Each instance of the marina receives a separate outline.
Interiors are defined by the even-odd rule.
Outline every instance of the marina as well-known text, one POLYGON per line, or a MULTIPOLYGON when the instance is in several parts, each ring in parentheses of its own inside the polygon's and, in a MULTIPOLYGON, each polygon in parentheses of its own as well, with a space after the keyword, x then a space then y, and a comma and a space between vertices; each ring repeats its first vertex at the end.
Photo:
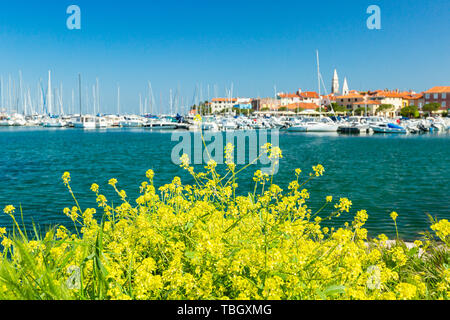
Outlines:
POLYGON ((106 128, 145 128, 155 130, 199 130, 218 131, 241 130, 275 129, 291 132, 336 132, 352 134, 368 134, 373 133, 396 134, 443 133, 450 131, 450 118, 444 117, 429 117, 422 119, 394 118, 354 116, 339 117, 333 116, 271 116, 265 115, 245 116, 241 115, 237 116, 205 116, 200 125, 194 121, 194 116, 166 115, 157 116, 151 115, 81 115, 58 115, 54 116, 44 115, 29 115, 15 114, 9 115, 4 113, 0 115, 0 127, 32 127, 93 129, 106 128))

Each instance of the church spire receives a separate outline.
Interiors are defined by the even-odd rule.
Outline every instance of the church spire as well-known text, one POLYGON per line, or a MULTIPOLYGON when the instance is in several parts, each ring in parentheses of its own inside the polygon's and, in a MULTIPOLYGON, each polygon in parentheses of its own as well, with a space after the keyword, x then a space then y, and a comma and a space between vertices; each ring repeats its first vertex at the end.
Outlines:
POLYGON ((338 94, 339 92, 339 80, 337 72, 337 71, 335 68, 332 82, 332 88, 331 92, 334 94, 338 94))
POLYGON ((347 95, 349 94, 349 90, 347 80, 345 76, 343 85, 342 89, 342 93, 343 95, 347 95))

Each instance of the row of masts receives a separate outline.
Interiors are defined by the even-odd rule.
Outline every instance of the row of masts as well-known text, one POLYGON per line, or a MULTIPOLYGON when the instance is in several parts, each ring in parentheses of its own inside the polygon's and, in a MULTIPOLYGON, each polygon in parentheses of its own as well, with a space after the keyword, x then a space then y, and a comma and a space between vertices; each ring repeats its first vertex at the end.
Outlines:
MULTIPOLYGON (((16 81, 9 75, 7 84, 5 84, 4 77, 0 75, 0 112, 17 113, 25 115, 40 114, 49 114, 51 115, 58 114, 62 115, 66 113, 64 109, 63 90, 63 86, 61 82, 57 88, 52 87, 51 71, 48 71, 48 82, 46 90, 42 84, 42 79, 38 81, 36 92, 32 96, 32 91, 30 86, 24 88, 22 77, 22 72, 19 70, 19 86, 16 88, 16 81)), ((88 87, 85 88, 86 106, 92 105, 94 114, 100 112, 100 100, 98 78, 92 88, 92 101, 88 93, 88 87)), ((75 96, 75 90, 72 88, 71 97, 71 104, 67 104, 68 108, 67 113, 76 113, 75 96)))
MULTIPOLYGON (((70 98, 64 101, 63 83, 60 83, 58 87, 53 87, 52 80, 52 73, 48 70, 48 80, 46 89, 41 78, 37 84, 36 89, 33 93, 31 86, 24 86, 21 70, 19 76, 18 87, 15 80, 10 74, 6 80, 1 74, 0 79, 0 112, 13 113, 17 113, 25 115, 42 114, 55 115, 74 114, 78 113, 83 114, 89 113, 100 114, 105 111, 101 106, 99 79, 97 78, 92 86, 86 86, 82 87, 81 75, 78 76, 78 90, 72 88, 70 98)), ((139 114, 161 114, 165 113, 174 114, 176 113, 185 114, 189 112, 192 105, 199 106, 210 99, 210 85, 207 85, 207 97, 204 96, 204 89, 202 85, 197 84, 194 90, 194 94, 190 106, 188 106, 189 100, 185 98, 181 95, 179 86, 175 91, 172 89, 169 90, 169 99, 167 108, 163 108, 163 101, 161 91, 159 97, 159 104, 155 98, 151 82, 149 80, 147 84, 146 92, 138 94, 139 98, 139 114)), ((117 84, 117 114, 123 113, 124 109, 121 105, 121 89, 119 84, 117 84)), ((225 88, 226 96, 231 100, 233 96, 233 82, 229 88, 225 88)), ((218 86, 214 85, 213 90, 216 97, 218 96, 218 86)))

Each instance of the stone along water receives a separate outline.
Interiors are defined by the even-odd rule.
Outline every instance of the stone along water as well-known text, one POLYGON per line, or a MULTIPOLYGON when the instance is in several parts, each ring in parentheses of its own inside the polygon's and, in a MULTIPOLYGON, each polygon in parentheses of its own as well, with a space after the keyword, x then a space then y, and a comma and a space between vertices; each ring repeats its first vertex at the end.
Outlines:
MULTIPOLYGON (((326 167, 325 175, 311 182, 306 187, 311 192, 310 207, 317 210, 330 194, 336 201, 341 197, 348 197, 353 203, 352 211, 333 221, 333 225, 340 226, 346 221, 351 221, 356 210, 367 209, 369 216, 366 226, 371 237, 383 232, 391 237, 395 235, 394 227, 389 215, 391 211, 397 211, 400 236, 409 241, 420 237, 419 233, 430 229, 427 214, 440 218, 449 218, 450 199, 449 195, 450 167, 450 135, 401 135, 344 136, 333 134, 280 133, 279 142, 283 155, 278 173, 274 179, 285 191, 289 182, 294 179, 294 168, 302 168, 304 177, 311 171, 311 167, 319 163, 326 167)), ((72 186, 83 209, 96 206, 95 195, 90 190, 91 183, 97 183, 110 202, 114 200, 118 204, 119 200, 108 183, 109 178, 118 178, 120 189, 124 189, 132 201, 138 196, 140 183, 146 180, 145 173, 149 168, 155 171, 155 184, 159 186, 170 182, 174 176, 180 176, 183 182, 192 182, 189 176, 171 161, 172 148, 178 143, 171 141, 171 132, 153 132, 147 129, 119 129, 86 131, 73 129, 3 128, 0 132, 0 209, 9 204, 22 208, 25 224, 30 227, 32 221, 39 225, 42 232, 51 225, 63 224, 71 229, 71 222, 62 212, 65 207, 72 207, 74 203, 61 180, 62 172, 69 171, 72 177, 72 186)), ((240 191, 244 194, 253 191, 252 175, 260 167, 254 166, 243 172, 238 179, 240 191)), ((10 218, 5 215, 0 215, 0 226, 11 226, 10 218)))

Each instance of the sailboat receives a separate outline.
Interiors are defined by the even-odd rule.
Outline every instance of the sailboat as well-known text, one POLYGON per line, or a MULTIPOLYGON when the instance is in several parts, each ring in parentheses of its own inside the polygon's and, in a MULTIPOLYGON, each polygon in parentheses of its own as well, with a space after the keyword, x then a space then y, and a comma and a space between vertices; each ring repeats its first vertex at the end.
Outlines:
MULTIPOLYGON (((307 122, 303 125, 307 132, 338 132, 338 125, 328 117, 323 117, 321 112, 322 108, 321 104, 319 101, 320 106, 319 107, 320 112, 319 119, 315 119, 307 122)), ((317 59, 318 86, 318 93, 320 98, 321 89, 320 88, 321 77, 319 63, 319 54, 317 49, 316 53, 317 59)))
POLYGON ((12 126, 14 123, 15 122, 11 120, 9 116, 5 115, 0 115, 0 126, 12 126))
POLYGON ((80 109, 80 113, 79 117, 77 117, 73 124, 75 128, 91 129, 95 129, 96 127, 96 120, 94 116, 90 115, 83 115, 82 112, 81 91, 81 76, 79 73, 79 97, 80 109))

